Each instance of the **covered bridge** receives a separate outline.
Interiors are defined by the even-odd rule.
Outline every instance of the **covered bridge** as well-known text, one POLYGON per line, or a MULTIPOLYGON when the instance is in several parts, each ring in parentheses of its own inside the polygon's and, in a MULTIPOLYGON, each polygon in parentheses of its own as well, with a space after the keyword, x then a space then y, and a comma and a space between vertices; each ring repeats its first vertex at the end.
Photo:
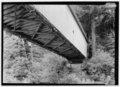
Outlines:
POLYGON ((61 55, 66 58, 73 63, 81 63, 87 56, 87 39, 81 24, 80 23, 76 17, 71 7, 67 5, 49 5, 31 4, 3 4, 3 29, 4 27, 6 28, 14 34, 19 35, 34 43, 58 54, 61 55))

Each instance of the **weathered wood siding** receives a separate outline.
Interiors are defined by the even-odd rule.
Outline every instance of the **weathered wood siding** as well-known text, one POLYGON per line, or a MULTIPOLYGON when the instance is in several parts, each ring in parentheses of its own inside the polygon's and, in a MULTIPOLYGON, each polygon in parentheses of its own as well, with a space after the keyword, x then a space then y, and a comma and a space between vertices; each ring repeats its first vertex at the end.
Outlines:
POLYGON ((36 5, 10 4, 4 4, 3 7, 3 27, 5 27, 11 32, 14 34, 18 35, 36 44, 45 48, 58 54, 63 56, 73 63, 79 63, 83 61, 86 58, 87 54, 86 52, 87 48, 87 43, 81 31, 78 26, 71 13, 66 5, 56 6, 55 4, 55 7, 51 5, 50 7, 46 5, 36 5))

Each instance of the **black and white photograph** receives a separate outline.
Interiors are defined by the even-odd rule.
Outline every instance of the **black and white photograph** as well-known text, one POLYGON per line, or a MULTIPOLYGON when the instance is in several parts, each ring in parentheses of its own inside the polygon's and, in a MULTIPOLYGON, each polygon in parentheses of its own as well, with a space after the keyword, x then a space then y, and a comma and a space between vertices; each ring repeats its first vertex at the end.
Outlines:
POLYGON ((1 71, 2 85, 118 85, 118 54, 118 35, 119 27, 118 29, 119 21, 119 2, 82 2, 77 2, 2 2, 2 10, 1 8, 2 16, 2 26, 1 30, 2 42, 2 54, 1 65, 2 63, 1 71))

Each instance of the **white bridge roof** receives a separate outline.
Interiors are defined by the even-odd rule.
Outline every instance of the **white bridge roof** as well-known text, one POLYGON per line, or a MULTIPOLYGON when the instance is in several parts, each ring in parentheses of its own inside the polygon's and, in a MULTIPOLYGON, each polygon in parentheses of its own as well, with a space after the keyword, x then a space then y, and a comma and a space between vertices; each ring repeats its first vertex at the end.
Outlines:
POLYGON ((66 5, 32 5, 37 11, 41 13, 47 18, 49 22, 53 24, 68 40, 82 53, 86 58, 87 56, 87 43, 85 38, 81 30, 76 21, 68 6, 66 5))

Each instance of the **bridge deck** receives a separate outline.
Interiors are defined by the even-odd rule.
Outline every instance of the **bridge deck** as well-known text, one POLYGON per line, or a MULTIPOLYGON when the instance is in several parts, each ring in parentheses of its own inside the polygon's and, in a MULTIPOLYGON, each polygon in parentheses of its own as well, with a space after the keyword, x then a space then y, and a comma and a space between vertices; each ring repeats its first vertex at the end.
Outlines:
POLYGON ((5 27, 9 30, 14 34, 19 35, 22 37, 23 37, 34 43, 38 44, 38 45, 43 47, 58 54, 63 56, 73 63, 78 63, 82 62, 82 61, 85 57, 74 45, 63 36, 63 34, 62 34, 48 22, 48 20, 36 10, 32 7, 28 5, 8 4, 4 4, 3 7, 3 23, 4 27, 5 27))

